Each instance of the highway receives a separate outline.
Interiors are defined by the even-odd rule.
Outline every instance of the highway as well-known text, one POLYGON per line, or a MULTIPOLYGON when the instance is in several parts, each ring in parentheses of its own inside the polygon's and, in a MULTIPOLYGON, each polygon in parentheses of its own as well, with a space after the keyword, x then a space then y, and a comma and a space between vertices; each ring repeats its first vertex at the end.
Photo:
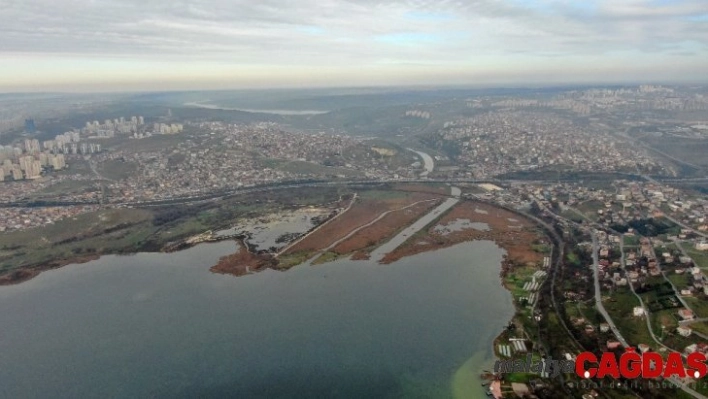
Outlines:
POLYGON ((614 334, 622 345, 622 346, 626 348, 630 346, 621 334, 603 305, 602 300, 601 289, 599 279, 599 259, 598 255, 599 251, 599 247, 596 233, 594 229, 592 229, 591 234, 593 245, 593 251, 592 255, 593 261, 594 285, 595 291, 595 303, 598 310, 606 320, 614 334))
MULTIPOLYGON (((437 179, 420 178, 416 179, 367 179, 363 180, 353 179, 280 182, 247 187, 215 191, 195 195, 174 197, 154 200, 140 201, 111 201, 107 197, 103 204, 112 207, 156 207, 170 205, 193 204, 223 199, 240 195, 284 189, 301 188, 310 188, 349 185, 373 186, 384 184, 409 183, 447 183, 452 184, 459 183, 476 184, 489 183, 502 186, 520 184, 518 183, 531 184, 541 183, 544 181, 509 179, 472 179, 468 178, 446 179, 437 179)), ((59 200, 53 199, 23 199, 18 201, 6 202, 0 202, 0 207, 56 207, 84 205, 99 205, 99 200, 85 201, 59 200)), ((678 225, 685 228, 689 227, 667 215, 666 217, 678 225)), ((708 234, 695 231, 697 235, 708 238, 708 234)), ((659 183, 647 176, 641 176, 654 182, 659 183)))
MULTIPOLYGON (((481 179, 425 179, 393 179, 389 180, 381 179, 355 180, 299 181, 274 183, 235 189, 210 192, 202 194, 145 201, 121 201, 109 202, 105 204, 114 207, 152 207, 170 205, 191 204, 218 200, 241 195, 285 189, 326 187, 335 186, 373 186, 385 184, 408 183, 463 183, 474 184, 489 183, 497 185, 514 184, 522 181, 516 180, 481 179)), ((39 200, 26 200, 0 203, 0 207, 53 207, 87 205, 98 205, 99 201, 39 200)), ((523 181, 529 183, 533 181, 523 181)))

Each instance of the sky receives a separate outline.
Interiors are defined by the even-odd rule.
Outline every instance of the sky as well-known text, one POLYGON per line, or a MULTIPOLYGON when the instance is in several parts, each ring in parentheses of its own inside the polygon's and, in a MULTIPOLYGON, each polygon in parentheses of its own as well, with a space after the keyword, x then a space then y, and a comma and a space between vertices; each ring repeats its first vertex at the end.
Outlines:
POLYGON ((303 0, 0 0, 0 92, 29 91, 119 91, 294 87, 338 87, 420 85, 531 86, 572 83, 708 82, 708 0, 303 0))

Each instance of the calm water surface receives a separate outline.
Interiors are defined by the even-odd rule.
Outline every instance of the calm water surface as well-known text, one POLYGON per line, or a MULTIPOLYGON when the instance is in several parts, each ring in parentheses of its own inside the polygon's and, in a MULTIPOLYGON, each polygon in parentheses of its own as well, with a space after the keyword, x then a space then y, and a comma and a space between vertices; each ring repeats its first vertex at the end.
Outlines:
MULTIPOLYGON (((503 251, 492 242, 473 242, 404 259, 390 265, 344 260, 313 267, 297 267, 287 272, 268 271, 240 278, 209 273, 208 269, 219 257, 234 251, 234 242, 201 245, 178 253, 103 257, 96 261, 43 273, 37 278, 16 286, 0 287, 0 396, 8 398, 119 397, 187 397, 350 398, 451 397, 451 376, 472 356, 489 360, 492 340, 514 313, 510 295, 500 286, 498 274, 503 251)), ((484 397, 480 387, 467 395, 484 397)), ((469 374, 478 387, 477 375, 469 374)))

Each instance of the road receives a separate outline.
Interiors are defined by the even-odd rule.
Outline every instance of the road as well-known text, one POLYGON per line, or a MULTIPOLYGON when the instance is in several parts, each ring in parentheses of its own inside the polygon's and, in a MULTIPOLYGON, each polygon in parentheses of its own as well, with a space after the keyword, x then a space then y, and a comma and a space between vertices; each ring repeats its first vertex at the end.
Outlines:
MULTIPOLYGON (((295 181, 264 184, 255 186, 236 188, 209 192, 186 196, 181 196, 161 199, 140 201, 106 201, 105 204, 112 207, 153 207, 186 204, 193 204, 219 200, 240 195, 284 189, 299 188, 311 188, 333 186, 359 185, 363 186, 372 185, 378 185, 390 183, 444 183, 451 184, 458 183, 477 184, 488 183, 498 185, 513 185, 521 183, 530 184, 539 183, 543 181, 503 179, 478 179, 464 178, 442 179, 424 179, 369 179, 363 180, 353 179, 339 180, 295 181)), ((0 202, 0 207, 70 207, 80 205, 97 205, 98 201, 46 200, 31 200, 25 198, 9 202, 0 202)), ((708 238, 708 234, 695 232, 699 235, 708 238)), ((691 228, 675 221, 679 225, 686 228, 691 228)))
MULTIPOLYGON (((704 238, 708 238, 708 234, 703 233, 677 220, 668 214, 664 213, 663 217, 671 221, 682 228, 687 229, 691 231, 695 234, 704 238)), ((649 176, 645 175, 641 175, 641 177, 650 182, 661 186, 663 184, 657 181, 649 176)))
POLYGON ((624 132, 620 133, 613 130, 609 129, 610 132, 614 132, 615 136, 623 138, 631 142, 633 142, 639 146, 663 156, 679 164, 693 168, 700 171, 702 167, 685 161, 681 159, 675 157, 651 146, 645 143, 639 139, 631 136, 628 133, 630 129, 628 127, 624 132))
MULTIPOLYGON (((674 284, 666 275, 666 271, 661 269, 661 274, 664 280, 671 285, 672 288, 677 299, 682 303, 683 307, 692 311, 693 311, 680 293, 680 291, 674 284)), ((652 258, 657 259, 657 257, 654 248, 653 243, 650 242, 650 246, 651 254, 652 258)))
POLYGON ((674 239, 672 240, 678 249, 679 249, 683 256, 688 257, 690 257, 683 247, 679 240, 678 239, 674 239))
POLYGON ((626 348, 630 346, 621 334, 603 305, 602 300, 601 289, 599 279, 599 247, 596 233, 594 229, 591 232, 593 247, 593 251, 592 255, 593 261, 594 285, 595 289, 595 303, 598 310, 606 320, 614 334, 622 345, 626 348))
MULTIPOLYGON (((299 181, 273 183, 247 187, 216 191, 193 195, 141 201, 122 201, 110 202, 106 204, 115 207, 150 207, 185 204, 193 204, 219 200, 241 195, 285 189, 326 187, 337 186, 375 186, 390 183, 443 183, 447 184, 462 183, 474 184, 489 183, 497 185, 514 184, 521 181, 515 180, 479 179, 460 178, 458 179, 395 179, 341 180, 299 181)), ((98 201, 43 200, 35 200, 24 199, 15 201, 0 203, 0 207, 55 207, 98 204, 98 201)))
POLYGON ((358 193, 355 193, 352 198, 348 206, 344 210, 320 225, 308 233, 293 242, 289 244, 278 252, 274 257, 276 258, 291 248, 299 243, 303 240, 323 227, 329 224, 350 210, 356 201, 358 197, 358 193))
POLYGON ((421 230, 426 226, 460 201, 461 190, 456 187, 451 187, 451 197, 447 199, 440 205, 435 208, 428 213, 417 220, 413 224, 406 228, 390 240, 377 248, 371 253, 371 259, 374 260, 379 261, 387 254, 391 252, 416 233, 421 230))
MULTIPOLYGON (((597 309, 603 316, 618 339, 625 348, 629 346, 625 339, 622 336, 602 304, 599 280, 599 251, 597 238, 594 228, 591 232, 593 244, 593 263, 595 294, 595 301, 597 309)), ((652 330, 650 315, 640 296, 634 291, 634 287, 630 283, 630 287, 633 293, 638 299, 641 305, 645 310, 647 327, 653 340, 658 345, 669 351, 681 353, 672 349, 661 343, 652 330)), ((668 380, 680 389, 695 398, 700 399, 708 399, 707 397, 697 392, 676 378, 669 378, 668 380)), ((621 264, 622 268, 626 268, 624 253, 624 240, 620 240, 621 258, 621 264)), ((553 217, 560 221, 564 221, 567 223, 573 223, 551 212, 547 210, 553 217)), ((682 357, 687 357, 683 353, 682 357)))
MULTIPOLYGON (((390 213, 404 210, 415 206, 422 203, 428 202, 437 201, 437 199, 431 199, 427 200, 422 200, 403 207, 383 212, 378 217, 371 221, 352 230, 345 236, 337 240, 326 248, 322 250, 310 257, 311 261, 307 264, 311 264, 320 254, 325 253, 351 237, 361 230, 374 224, 382 219, 390 213)), ((302 241, 306 237, 302 237, 301 239, 279 252, 278 255, 284 252, 298 242, 302 241)))
POLYGON ((671 221, 677 225, 685 229, 687 229, 691 231, 695 234, 704 238, 708 238, 708 234, 700 232, 693 228, 681 222, 669 215, 665 213, 664 213, 663 217, 671 221))
MULTIPOLYGON (((664 344, 655 336, 653 329, 651 325, 651 318, 649 310, 645 305, 641 296, 637 294, 632 283, 628 281, 628 284, 632 292, 639 302, 641 307, 644 309, 645 317, 647 328, 652 338, 656 344, 670 351, 675 351, 664 344)), ((623 236, 620 242, 620 261, 622 269, 626 271, 626 262, 624 252, 624 241, 623 236)))
MULTIPOLYGON (((636 292, 631 282, 629 282, 629 286, 632 292, 639 301, 640 305, 644 309, 647 328, 652 338, 658 346, 659 346, 670 352, 676 352, 681 353, 663 344, 655 335, 651 325, 651 316, 649 310, 645 305, 642 299, 636 292)), ((697 392, 676 378, 668 378, 672 383, 685 392, 695 398, 702 399, 708 399, 707 397, 697 392)), ((626 263, 624 253, 624 240, 622 236, 620 243, 620 260, 622 269, 626 271, 626 263)), ((693 333, 705 339, 707 337, 695 332, 693 333)), ((681 355, 684 357, 687 355, 683 354, 681 355)))

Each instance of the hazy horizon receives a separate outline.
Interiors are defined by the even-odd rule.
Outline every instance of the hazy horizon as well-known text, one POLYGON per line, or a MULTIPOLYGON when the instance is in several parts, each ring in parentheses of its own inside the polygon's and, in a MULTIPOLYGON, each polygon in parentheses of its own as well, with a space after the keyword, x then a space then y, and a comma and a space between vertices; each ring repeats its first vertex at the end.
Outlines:
POLYGON ((460 85, 478 87, 536 87, 546 85, 649 83, 705 83, 708 66, 708 11, 701 0, 650 0, 569 2, 562 0, 477 0, 463 3, 420 0, 355 1, 337 0, 322 1, 304 0, 291 5, 272 0, 254 2, 216 0, 139 2, 135 0, 78 0, 69 2, 0 0, 4 10, 0 18, 0 92, 129 92, 234 89, 381 87, 427 87, 460 85))

